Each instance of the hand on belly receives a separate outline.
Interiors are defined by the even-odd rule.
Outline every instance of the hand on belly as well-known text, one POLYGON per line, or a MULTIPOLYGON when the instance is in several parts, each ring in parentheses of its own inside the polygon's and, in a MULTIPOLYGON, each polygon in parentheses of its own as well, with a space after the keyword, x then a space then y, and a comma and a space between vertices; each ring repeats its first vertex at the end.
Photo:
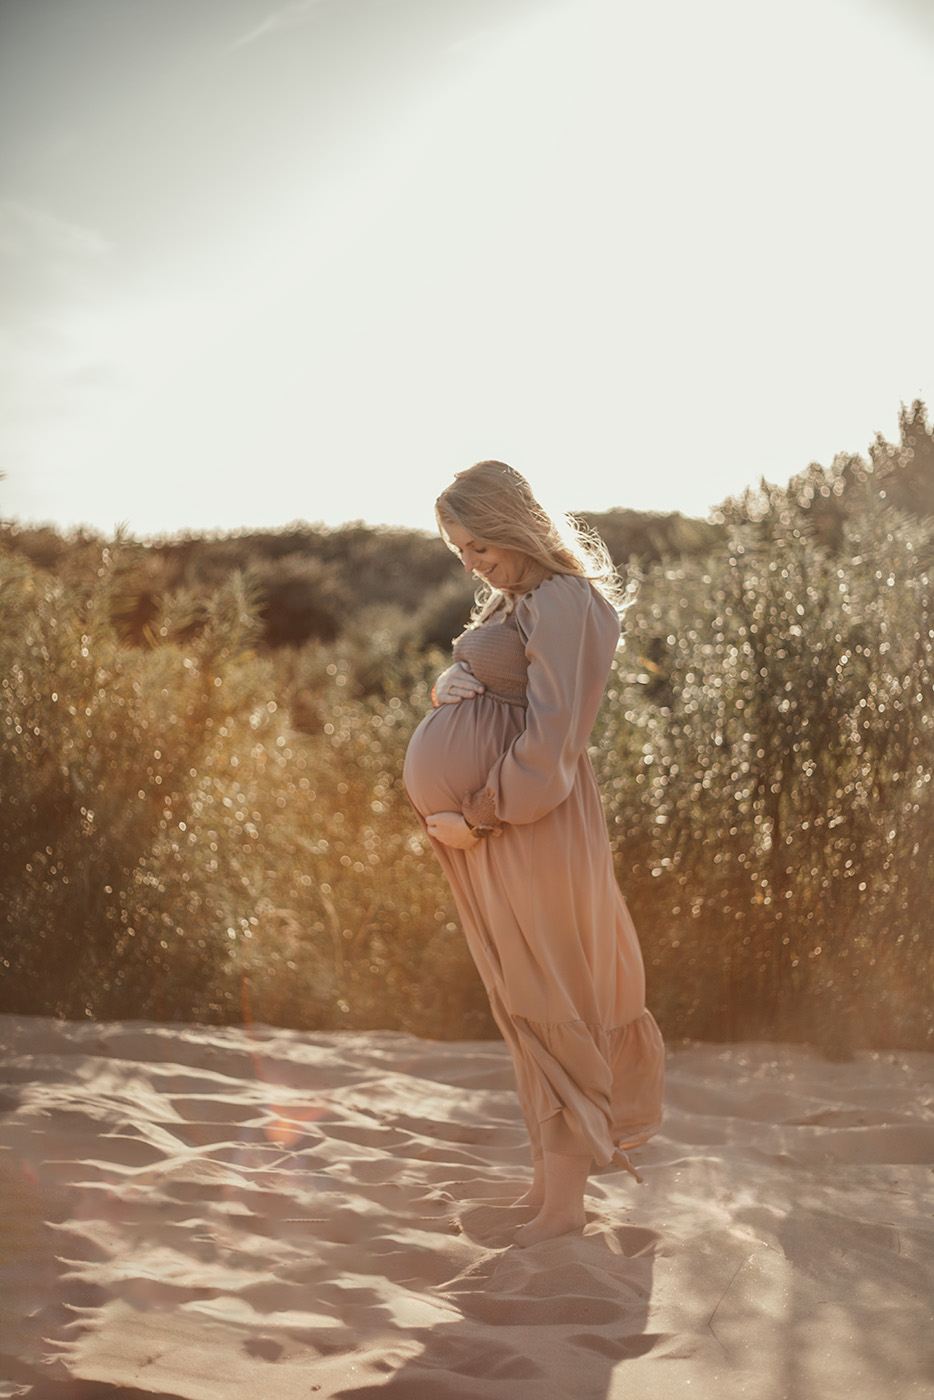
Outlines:
POLYGON ((452 666, 440 674, 436 680, 431 693, 434 704, 455 704, 464 699, 471 699, 485 690, 485 686, 473 674, 465 662, 455 662, 452 666))
POLYGON ((478 845, 480 838, 474 836, 462 814, 458 812, 441 812, 427 816, 425 820, 429 835, 444 844, 458 849, 469 850, 478 845))

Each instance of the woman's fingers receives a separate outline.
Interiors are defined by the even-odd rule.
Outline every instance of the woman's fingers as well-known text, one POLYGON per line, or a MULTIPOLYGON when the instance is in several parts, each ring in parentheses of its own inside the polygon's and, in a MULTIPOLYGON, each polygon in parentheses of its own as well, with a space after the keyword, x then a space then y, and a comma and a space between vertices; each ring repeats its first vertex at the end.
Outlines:
POLYGON ((439 675, 434 685, 432 694, 436 704, 457 703, 464 699, 471 698, 486 688, 477 680, 463 663, 455 663, 439 675))
POLYGON ((429 835, 443 844, 460 849, 471 849, 478 844, 478 839, 472 833, 461 813, 455 812, 444 812, 426 816, 426 825, 429 835))

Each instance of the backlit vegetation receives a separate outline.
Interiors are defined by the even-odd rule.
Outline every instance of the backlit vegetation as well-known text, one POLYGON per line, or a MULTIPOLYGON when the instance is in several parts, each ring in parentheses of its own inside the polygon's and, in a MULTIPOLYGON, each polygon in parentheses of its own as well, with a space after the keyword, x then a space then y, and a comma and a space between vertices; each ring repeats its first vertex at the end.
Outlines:
MULTIPOLYGON (((309 1028, 391 1027, 437 1036, 495 1035, 442 877, 401 792, 405 743, 428 706, 428 688, 469 608, 469 590, 443 545, 411 532, 299 527, 280 533, 143 545, 6 526, 0 550, 0 1009, 68 1016, 264 1021, 309 1028)), ((712 523, 618 513, 593 518, 639 583, 593 745, 619 871, 642 935, 653 1006, 669 1038, 794 1037, 842 1054, 855 1045, 930 1046, 934 973, 929 904, 934 885, 934 617, 932 611, 934 444, 921 404, 903 414, 900 444, 875 442, 868 459, 848 458, 726 503, 712 523)))

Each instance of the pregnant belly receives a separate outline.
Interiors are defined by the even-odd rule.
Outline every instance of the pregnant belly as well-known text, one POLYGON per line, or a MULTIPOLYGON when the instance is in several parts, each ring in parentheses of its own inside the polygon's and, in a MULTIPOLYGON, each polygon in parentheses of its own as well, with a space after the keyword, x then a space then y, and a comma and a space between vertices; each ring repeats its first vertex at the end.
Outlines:
POLYGON ((405 789, 415 809, 424 817, 436 812, 460 810, 465 797, 483 786, 492 766, 524 728, 525 712, 521 707, 508 705, 482 695, 453 705, 443 705, 429 713, 415 731, 407 749, 403 775, 405 789))

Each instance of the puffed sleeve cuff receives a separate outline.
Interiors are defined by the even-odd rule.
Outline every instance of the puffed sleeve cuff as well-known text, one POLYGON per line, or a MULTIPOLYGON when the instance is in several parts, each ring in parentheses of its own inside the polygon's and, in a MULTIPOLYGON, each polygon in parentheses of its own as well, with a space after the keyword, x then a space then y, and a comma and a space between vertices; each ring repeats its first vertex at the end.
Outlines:
POLYGON ((498 831, 503 825, 495 811, 494 794, 487 786, 464 798, 462 809, 463 814, 469 826, 498 831))

